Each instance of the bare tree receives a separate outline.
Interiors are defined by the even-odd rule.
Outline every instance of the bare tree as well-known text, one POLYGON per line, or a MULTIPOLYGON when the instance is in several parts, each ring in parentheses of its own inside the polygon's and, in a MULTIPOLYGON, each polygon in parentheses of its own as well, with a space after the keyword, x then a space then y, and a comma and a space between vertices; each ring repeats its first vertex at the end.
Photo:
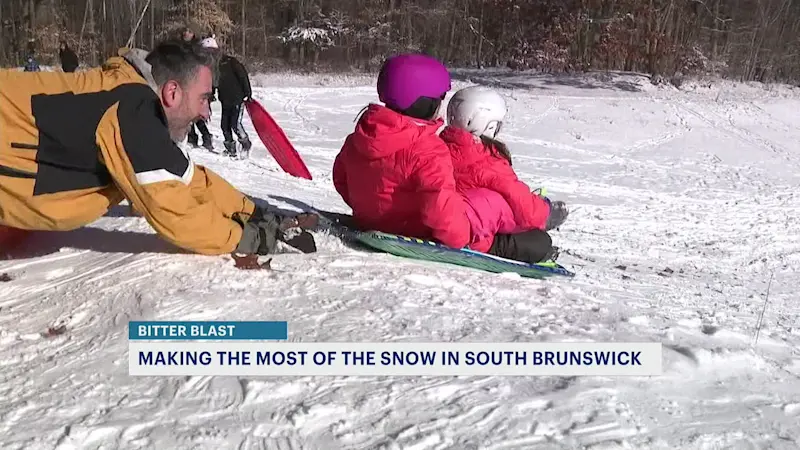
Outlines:
POLYGON ((800 2, 792 0, 263 0, 257 2, 244 0, 4 0, 0 2, 0 64, 20 65, 32 40, 41 63, 55 63, 59 38, 70 42, 84 62, 94 66, 127 43, 149 47, 181 26, 189 25, 200 35, 214 33, 228 52, 237 53, 248 64, 279 64, 316 69, 374 69, 390 54, 408 51, 427 52, 457 66, 499 66, 546 71, 619 70, 647 72, 656 75, 709 73, 746 80, 800 81, 800 2))

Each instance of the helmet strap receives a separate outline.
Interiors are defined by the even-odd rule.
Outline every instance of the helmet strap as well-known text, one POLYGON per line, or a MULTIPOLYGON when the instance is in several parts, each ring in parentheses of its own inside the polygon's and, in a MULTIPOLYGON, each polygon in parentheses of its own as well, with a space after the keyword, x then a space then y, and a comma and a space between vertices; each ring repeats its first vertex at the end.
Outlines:
POLYGON ((485 129, 482 134, 490 138, 495 139, 498 135, 502 127, 503 123, 502 121, 492 121, 485 129), (493 131, 491 132, 488 131, 493 128, 493 131))

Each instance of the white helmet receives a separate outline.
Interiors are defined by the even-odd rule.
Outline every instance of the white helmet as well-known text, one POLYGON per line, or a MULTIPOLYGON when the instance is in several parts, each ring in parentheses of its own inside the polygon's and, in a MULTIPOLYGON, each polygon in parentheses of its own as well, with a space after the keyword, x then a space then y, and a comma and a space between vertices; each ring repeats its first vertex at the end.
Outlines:
POLYGON ((486 136, 490 138, 495 138, 499 132, 507 112, 506 102, 500 94, 489 88, 478 86, 472 86, 460 90, 450 99, 447 109, 448 124, 455 127, 464 129, 476 136, 486 136))
POLYGON ((218 45, 216 40, 214 36, 212 36, 201 40, 200 43, 201 46, 206 48, 210 48, 217 49, 218 45))

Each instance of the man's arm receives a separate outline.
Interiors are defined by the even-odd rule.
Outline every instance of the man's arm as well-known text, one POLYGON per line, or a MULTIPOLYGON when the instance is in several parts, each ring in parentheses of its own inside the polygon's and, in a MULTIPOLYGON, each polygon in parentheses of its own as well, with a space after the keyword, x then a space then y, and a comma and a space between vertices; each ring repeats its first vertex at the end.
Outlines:
POLYGON ((122 100, 110 108, 101 121, 96 134, 102 159, 118 187, 157 232, 166 240, 180 247, 202 254, 225 254, 235 250, 242 236, 242 225, 231 218, 231 212, 252 213, 254 206, 249 199, 201 167, 196 167, 186 154, 172 141, 164 121, 159 116, 162 112, 156 96, 122 100))
POLYGON ((252 90, 248 74, 246 69, 240 61, 233 59, 233 66, 232 68, 235 74, 241 85, 246 98, 252 98, 252 90))

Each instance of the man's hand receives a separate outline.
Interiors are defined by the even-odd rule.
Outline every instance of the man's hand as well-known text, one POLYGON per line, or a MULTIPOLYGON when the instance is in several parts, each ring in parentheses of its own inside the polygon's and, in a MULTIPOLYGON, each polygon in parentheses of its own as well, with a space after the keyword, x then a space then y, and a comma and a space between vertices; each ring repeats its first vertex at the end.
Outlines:
POLYGON ((235 253, 244 254, 256 254, 263 255, 274 253, 278 239, 305 253, 312 253, 316 251, 316 246, 313 236, 306 230, 316 227, 319 219, 318 215, 305 213, 294 216, 281 216, 277 214, 265 212, 262 208, 257 207, 247 221, 242 220, 240 216, 233 218, 243 225, 243 234, 235 253))
POLYGON ((312 234, 306 230, 316 228, 319 221, 319 215, 307 213, 303 213, 293 217, 288 216, 283 218, 279 227, 279 239, 304 253, 311 253, 316 252, 317 248, 312 234))
POLYGON ((240 214, 233 218, 242 225, 243 229, 242 236, 238 245, 235 251, 238 254, 251 254, 266 255, 274 252, 277 244, 279 229, 279 221, 276 215, 265 213, 257 207, 250 219, 244 220, 240 214))

